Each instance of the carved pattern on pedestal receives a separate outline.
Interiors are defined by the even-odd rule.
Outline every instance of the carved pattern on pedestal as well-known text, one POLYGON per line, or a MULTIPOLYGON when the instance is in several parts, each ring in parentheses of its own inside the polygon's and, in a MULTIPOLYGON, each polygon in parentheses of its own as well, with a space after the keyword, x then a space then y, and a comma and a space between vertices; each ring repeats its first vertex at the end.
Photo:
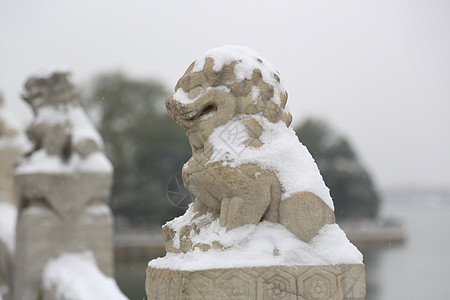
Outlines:
POLYGON ((336 274, 330 272, 322 268, 315 267, 303 274, 298 279, 299 295, 303 295, 307 299, 321 300, 330 299, 330 297, 336 294, 337 290, 337 281, 336 274))
POLYGON ((196 271, 182 271, 163 269, 148 268, 146 286, 148 299, 182 299, 215 299, 224 300, 228 299, 241 300, 247 299, 268 300, 329 300, 356 299, 361 300, 365 298, 365 274, 363 265, 337 265, 335 266, 283 266, 220 269, 212 269, 196 271))
POLYGON ((297 287, 296 280, 296 276, 284 270, 278 268, 264 273, 258 278, 258 283, 259 287, 258 292, 263 295, 262 299, 266 300, 273 299, 279 300, 283 299, 289 300, 293 300, 297 299, 296 294, 297 287))
POLYGON ((241 270, 237 272, 235 271, 229 271, 225 273, 218 278, 215 283, 215 287, 221 287, 220 295, 219 299, 231 299, 236 300, 255 299, 256 295, 256 283, 253 277, 241 270))

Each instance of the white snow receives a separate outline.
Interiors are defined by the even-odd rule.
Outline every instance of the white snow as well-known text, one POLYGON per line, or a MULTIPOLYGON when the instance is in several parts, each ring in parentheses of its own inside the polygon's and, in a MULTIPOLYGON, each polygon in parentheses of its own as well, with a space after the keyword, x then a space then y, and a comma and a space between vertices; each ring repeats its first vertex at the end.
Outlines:
POLYGON ((62 172, 67 173, 71 172, 75 167, 75 161, 78 161, 79 156, 72 156, 68 162, 64 163, 60 157, 56 156, 48 155, 44 149, 35 152, 29 157, 23 159, 16 168, 15 174, 23 174, 39 172, 44 173, 55 173, 62 172))
POLYGON ((13 253, 15 248, 15 235, 17 216, 17 211, 16 207, 11 204, 3 202, 0 202, 0 239, 6 246, 10 253, 13 253))
POLYGON ((69 110, 70 114, 70 119, 72 123, 73 127, 72 136, 72 143, 75 145, 84 140, 92 140, 96 142, 96 144, 103 148, 103 142, 101 137, 86 114, 81 107, 74 107, 69 110))
POLYGON ((99 134, 81 107, 73 105, 69 105, 67 106, 61 106, 57 107, 49 106, 40 107, 36 113, 36 116, 33 123, 36 125, 45 124, 49 125, 62 124, 66 123, 71 124, 72 144, 77 144, 84 140, 92 140, 98 144, 103 149, 103 142, 99 134))
POLYGON ((252 96, 252 102, 253 104, 257 104, 258 99, 262 98, 261 97, 259 88, 255 86, 252 86, 251 92, 252 96))
POLYGON ((83 161, 82 159, 77 169, 81 172, 84 173, 96 173, 98 172, 109 173, 113 171, 113 167, 111 163, 107 157, 101 152, 95 152, 88 155, 83 161))
POLYGON ((333 202, 316 164, 313 158, 305 146, 301 144, 292 128, 288 128, 284 122, 272 123, 265 118, 259 115, 239 117, 231 120, 227 123, 214 129, 208 140, 213 147, 214 151, 208 163, 223 160, 223 164, 233 167, 237 167, 242 164, 248 163, 252 163, 257 165, 264 170, 270 170, 275 172, 279 180, 283 190, 282 199, 286 199, 296 192, 308 191, 313 193, 320 197, 331 209, 334 209, 333 202), (263 129, 260 139, 264 144, 259 148, 248 147, 243 142, 250 138, 245 127, 245 120, 251 117, 255 117, 261 124, 263 129))
POLYGON ((222 86, 211 87, 207 87, 206 90, 201 89, 198 94, 193 99, 189 98, 188 93, 181 88, 178 88, 173 97, 175 100, 185 105, 190 104, 194 102, 202 96, 206 91, 213 90, 218 90, 229 94, 230 90, 227 86, 221 85, 222 86))
POLYGON ((173 246, 178 249, 180 248, 180 242, 179 238, 180 238, 179 234, 184 226, 195 223, 196 224, 208 223, 212 221, 212 215, 208 213, 194 220, 193 219, 195 215, 192 211, 192 202, 186 212, 186 213, 166 223, 165 225, 170 227, 175 233, 173 240, 174 243, 173 246))
POLYGON ((36 115, 33 121, 34 124, 46 124, 50 125, 61 124, 69 122, 69 113, 67 107, 63 106, 54 107, 50 106, 43 106, 38 108, 36 115))
MULTIPOLYGON (((211 221, 209 225, 203 226, 197 234, 193 229, 189 237, 194 244, 199 243, 212 245, 213 241, 220 241, 226 250, 211 249, 207 251, 202 251, 198 249, 185 253, 169 253, 164 257, 150 261, 148 265, 152 267, 182 270, 202 270, 206 269, 263 266, 286 265, 314 265, 359 264, 363 261, 362 255, 355 246, 351 244, 337 224, 325 225, 310 243, 303 242, 281 224, 264 221, 256 225, 247 225, 227 231, 225 227, 221 227, 218 220, 212 220, 208 215, 202 220, 193 220, 197 222, 211 221)), ((169 226, 179 229, 192 221, 193 214, 190 207, 186 215, 169 222, 169 226)))
POLYGON ((90 251, 79 253, 66 253, 55 259, 49 261, 44 268, 42 280, 42 285, 44 289, 55 289, 57 299, 78 300, 95 300, 99 299, 118 300, 128 299, 120 290, 114 279, 106 276, 100 271, 91 252, 90 251))
POLYGON ((9 148, 14 149, 23 149, 27 147, 28 147, 29 142, 28 141, 22 133, 19 133, 19 135, 15 137, 9 138, 11 137, 0 137, 0 149, 5 149, 9 148))
POLYGON ((86 209, 86 213, 92 215, 107 215, 111 213, 109 206, 105 204, 97 204, 95 205, 89 205, 86 209))
POLYGON ((110 173, 113 167, 110 162, 102 152, 96 152, 92 153, 84 159, 74 152, 68 160, 69 161, 64 161, 58 156, 52 155, 48 155, 45 150, 42 149, 35 152, 29 157, 23 158, 15 170, 15 174, 45 173, 47 174, 80 172, 81 173, 110 173))
MULTIPOLYGON (((220 71, 224 65, 228 65, 236 61, 238 61, 234 67, 235 78, 236 82, 241 82, 246 79, 251 79, 254 69, 260 69, 263 81, 270 84, 274 87, 274 96, 270 100, 280 105, 280 94, 286 92, 281 82, 278 82, 276 78, 280 79, 279 72, 275 70, 271 63, 265 59, 257 52, 245 46, 228 45, 216 48, 215 48, 208 51, 195 61, 192 72, 199 72, 203 70, 207 56, 214 59, 213 71, 220 71)), ((196 100, 200 95, 194 99, 189 99, 187 96, 187 92, 179 88, 173 98, 183 104, 189 104, 196 100)), ((251 93, 255 95, 256 90, 251 93)))
POLYGON ((0 103, 0 121, 4 122, 8 127, 10 127, 19 131, 23 130, 23 125, 19 122, 17 118, 14 117, 14 112, 13 114, 12 110, 5 106, 2 106, 0 103))
POLYGON ((8 131, 9 129, 18 134, 13 136, 0 135, 0 148, 8 148, 19 149, 24 148, 27 144, 27 140, 23 133, 23 127, 14 116, 13 112, 11 110, 0 104, 0 124, 4 124, 2 125, 6 127, 2 130, 8 131))
POLYGON ((224 65, 228 65, 236 61, 238 61, 234 68, 235 75, 238 82, 241 82, 245 79, 251 79, 253 70, 260 69, 263 80, 267 83, 274 85, 278 85, 278 83, 274 77, 275 74, 280 75, 275 69, 270 62, 263 58, 261 54, 245 46, 227 45, 221 47, 215 48, 208 51, 196 60, 192 72, 198 72, 203 70, 205 63, 207 57, 213 58, 214 62, 213 71, 220 71, 224 65))
POLYGON ((178 88, 176 92, 173 96, 174 99, 179 102, 185 105, 188 104, 192 103, 198 99, 201 95, 201 93, 195 97, 196 98, 191 99, 188 97, 188 93, 181 88, 178 88))

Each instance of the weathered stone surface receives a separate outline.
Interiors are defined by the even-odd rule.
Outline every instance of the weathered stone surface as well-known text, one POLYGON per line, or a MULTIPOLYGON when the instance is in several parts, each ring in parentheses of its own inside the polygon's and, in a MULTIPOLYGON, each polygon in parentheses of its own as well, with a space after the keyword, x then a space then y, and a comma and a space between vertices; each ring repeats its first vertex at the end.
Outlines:
POLYGON ((339 300, 346 299, 361 300, 365 299, 365 276, 364 265, 359 264, 355 265, 313 266, 281 266, 201 270, 197 271, 187 271, 147 268, 146 291, 148 299, 155 299, 162 300, 169 299, 173 300, 202 299, 208 300, 213 299, 244 299, 249 300, 256 299, 267 300, 272 299, 307 300, 339 300))
POLYGON ((18 152, 23 147, 20 130, 10 123, 3 110, 4 101, 0 93, 0 202, 6 202, 15 205, 14 188, 14 166, 18 152))
POLYGON ((31 105, 36 115, 27 131, 28 136, 33 143, 33 149, 22 157, 15 171, 15 182, 19 214, 17 228, 14 288, 14 296, 17 300, 27 299, 34 300, 40 299, 43 269, 49 260, 67 252, 81 252, 89 249, 94 255, 101 271, 108 276, 113 276, 113 256, 112 227, 113 219, 108 203, 112 178, 112 166, 101 150, 103 146, 101 139, 79 105, 74 88, 67 71, 55 71, 47 74, 31 77, 25 85, 24 97, 31 105))
POLYGON ((15 206, 14 185, 14 165, 19 149, 9 148, 0 148, 0 201, 9 203, 15 206))
POLYGON ((0 93, 0 298, 7 300, 11 299, 12 285, 11 287, 13 270, 12 265, 12 258, 14 250, 14 234, 16 222, 16 206, 14 192, 14 166, 16 161, 16 157, 18 153, 23 146, 24 138, 16 124, 12 123, 13 119, 11 112, 7 112, 3 106, 4 101, 0 93))
POLYGON ((113 276, 113 261, 112 226, 112 215, 108 213, 98 213, 95 207, 92 209, 86 208, 82 215, 74 222, 68 222, 62 219, 49 208, 29 207, 21 211, 17 229, 17 250, 15 262, 16 273, 14 290, 16 295, 23 297, 14 299, 39 299, 42 277, 42 272, 45 265, 49 260, 67 252, 79 252, 90 250, 95 254, 99 267, 106 275, 113 276))

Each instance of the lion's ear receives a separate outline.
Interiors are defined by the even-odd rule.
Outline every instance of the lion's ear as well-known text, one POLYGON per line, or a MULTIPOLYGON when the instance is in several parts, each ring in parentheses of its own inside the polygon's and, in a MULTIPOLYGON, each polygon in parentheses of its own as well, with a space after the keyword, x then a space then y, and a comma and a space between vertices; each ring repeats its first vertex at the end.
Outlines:
POLYGON ((285 122, 288 127, 291 125, 292 121, 292 115, 290 113, 286 112, 284 114, 283 112, 282 118, 281 118, 283 122, 285 122))
POLYGON ((281 107, 284 109, 286 106, 287 101, 288 97, 288 93, 285 91, 284 93, 280 93, 281 107))

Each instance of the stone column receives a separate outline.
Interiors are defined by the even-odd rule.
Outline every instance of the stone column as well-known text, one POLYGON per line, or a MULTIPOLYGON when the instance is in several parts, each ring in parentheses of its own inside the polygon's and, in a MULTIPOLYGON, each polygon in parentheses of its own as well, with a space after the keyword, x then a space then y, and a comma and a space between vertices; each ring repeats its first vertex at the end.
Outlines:
POLYGON ((101 271, 108 276, 113 276, 113 219, 108 203, 113 170, 111 164, 102 151, 103 145, 101 138, 80 106, 69 72, 57 70, 32 76, 26 82, 23 97, 31 106, 34 112, 34 118, 26 132, 34 147, 22 157, 15 171, 16 192, 19 211, 17 230, 14 287, 15 300, 36 300, 40 297, 42 282, 42 271, 48 260, 69 252, 80 252, 88 250, 92 252, 101 271))
POLYGON ((11 274, 13 273, 12 264, 12 257, 14 252, 15 242, 15 232, 17 212, 14 193, 14 167, 17 154, 24 145, 25 140, 17 125, 14 122, 14 118, 12 112, 7 110, 3 107, 4 103, 1 93, 0 95, 0 295, 5 299, 10 299, 12 290, 11 281, 12 281, 11 274))
POLYGON ((0 203, 8 203, 15 206, 14 185, 14 167, 17 155, 19 151, 24 145, 24 138, 18 127, 12 124, 13 117, 12 112, 8 112, 3 108, 4 102, 2 95, 0 93, 0 203))

